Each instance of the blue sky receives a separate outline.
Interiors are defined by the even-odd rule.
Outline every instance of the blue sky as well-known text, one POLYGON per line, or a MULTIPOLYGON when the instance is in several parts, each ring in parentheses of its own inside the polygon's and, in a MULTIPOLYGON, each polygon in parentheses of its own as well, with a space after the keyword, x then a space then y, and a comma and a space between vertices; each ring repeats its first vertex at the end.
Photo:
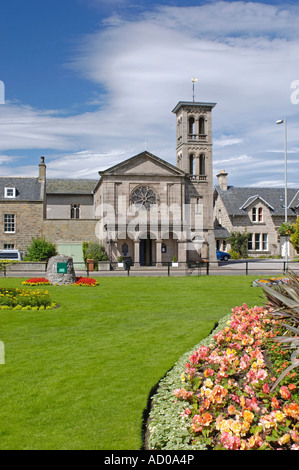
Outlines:
POLYGON ((218 103, 213 112, 214 174, 223 169, 229 173, 229 183, 237 186, 282 186, 284 182, 284 155, 283 126, 276 126, 275 121, 286 116, 288 124, 288 183, 290 187, 299 187, 299 102, 299 67, 299 2, 264 1, 260 2, 197 1, 61 0, 12 0, 1 5, 0 26, 1 51, 0 78, 5 84, 5 103, 0 105, 0 175, 35 176, 41 154, 46 157, 48 177, 98 178, 98 172, 146 149, 175 165, 175 117, 171 111, 179 100, 192 100, 192 76, 198 77, 194 99, 218 103))

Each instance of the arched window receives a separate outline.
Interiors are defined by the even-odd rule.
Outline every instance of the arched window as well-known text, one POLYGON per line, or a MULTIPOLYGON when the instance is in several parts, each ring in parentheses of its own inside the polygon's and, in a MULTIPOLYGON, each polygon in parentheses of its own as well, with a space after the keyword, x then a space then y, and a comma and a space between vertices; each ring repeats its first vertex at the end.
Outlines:
POLYGON ((71 204, 71 219, 79 219, 80 217, 80 204, 71 204))
POLYGON ((194 165, 195 161, 194 156, 192 153, 189 157, 189 173, 192 175, 194 175, 194 165))
POLYGON ((205 175, 205 155, 203 154, 200 155, 200 160, 199 165, 200 163, 199 167, 200 165, 199 171, 200 169, 200 175, 205 175))
POLYGON ((205 131, 204 118, 201 117, 199 120, 199 134, 201 135, 205 134, 205 131))
POLYGON ((191 135, 191 139, 192 137, 195 133, 195 121, 193 117, 190 117, 188 122, 189 124, 189 135, 191 135))

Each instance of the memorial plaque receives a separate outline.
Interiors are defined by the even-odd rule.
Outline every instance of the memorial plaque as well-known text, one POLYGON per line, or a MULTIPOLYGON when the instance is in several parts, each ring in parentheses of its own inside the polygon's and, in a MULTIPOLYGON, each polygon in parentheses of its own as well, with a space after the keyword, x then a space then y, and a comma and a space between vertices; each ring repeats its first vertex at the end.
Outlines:
POLYGON ((67 272, 67 263, 57 263, 57 273, 61 273, 66 274, 67 272))

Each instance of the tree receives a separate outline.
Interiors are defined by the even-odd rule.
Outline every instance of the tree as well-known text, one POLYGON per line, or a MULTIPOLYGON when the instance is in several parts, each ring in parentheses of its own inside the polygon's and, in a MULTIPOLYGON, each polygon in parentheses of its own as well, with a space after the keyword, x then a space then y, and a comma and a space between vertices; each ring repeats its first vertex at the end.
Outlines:
POLYGON ((45 240, 45 238, 32 238, 31 244, 27 247, 27 254, 25 260, 28 261, 48 261, 49 258, 56 255, 57 254, 56 250, 56 246, 52 243, 48 241, 45 240))
POLYGON ((238 253, 241 258, 246 258, 248 253, 248 241, 250 237, 250 234, 245 231, 245 232, 236 231, 231 233, 229 238, 227 240, 228 244, 229 242, 231 246, 231 248, 234 252, 238 253))

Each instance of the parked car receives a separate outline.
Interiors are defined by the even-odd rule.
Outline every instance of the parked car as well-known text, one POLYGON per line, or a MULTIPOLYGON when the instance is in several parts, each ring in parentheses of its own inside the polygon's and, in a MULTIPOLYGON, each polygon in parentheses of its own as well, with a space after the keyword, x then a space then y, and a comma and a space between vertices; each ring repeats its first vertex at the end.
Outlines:
POLYGON ((6 249, 4 250, 0 250, 0 260, 12 260, 21 261, 22 259, 22 254, 20 250, 6 249))
POLYGON ((231 258, 231 255, 229 253, 221 251, 217 249, 216 251, 217 259, 217 260, 226 261, 231 258))

